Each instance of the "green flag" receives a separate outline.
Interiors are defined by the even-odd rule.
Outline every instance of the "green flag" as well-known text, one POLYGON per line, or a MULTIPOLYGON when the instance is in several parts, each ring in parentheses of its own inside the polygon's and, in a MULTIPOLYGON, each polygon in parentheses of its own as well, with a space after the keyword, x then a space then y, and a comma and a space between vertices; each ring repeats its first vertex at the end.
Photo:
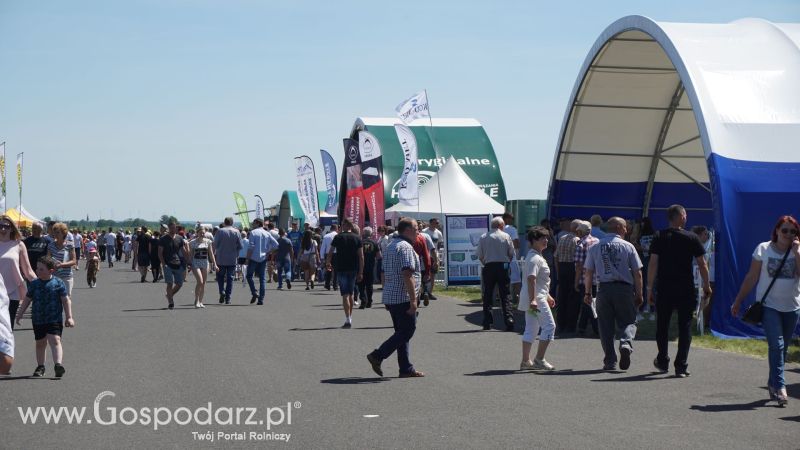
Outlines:
POLYGON ((237 214, 238 214, 243 227, 250 227, 250 221, 245 199, 240 193, 235 192, 233 193, 237 208, 237 214))

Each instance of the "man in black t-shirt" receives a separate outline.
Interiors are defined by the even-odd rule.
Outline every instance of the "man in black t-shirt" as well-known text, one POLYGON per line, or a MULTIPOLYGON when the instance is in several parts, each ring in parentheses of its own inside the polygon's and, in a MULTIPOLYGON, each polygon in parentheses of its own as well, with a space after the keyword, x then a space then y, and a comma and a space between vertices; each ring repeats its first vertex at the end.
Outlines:
POLYGON ((362 281, 357 284, 359 294, 360 304, 359 309, 371 308, 373 297, 373 293, 374 277, 376 260, 381 259, 381 252, 376 242, 372 238, 372 227, 365 227, 362 231, 362 246, 364 258, 363 276, 362 281))
POLYGON ((705 249, 696 234, 683 229, 687 221, 686 210, 680 205, 672 205, 668 210, 669 228, 658 232, 651 243, 648 276, 648 300, 651 305, 655 304, 657 313, 657 325, 656 338, 659 351, 653 365, 664 374, 669 371, 668 338, 669 326, 674 308, 678 310, 679 342, 674 364, 677 377, 684 378, 690 375, 688 371, 688 355, 691 342, 691 319, 697 305, 692 262, 696 261, 703 283, 704 294, 706 298, 711 297, 708 269, 704 257, 705 249))
POLYGON ((355 282, 361 282, 363 277, 364 257, 361 238, 353 232, 352 222, 348 219, 344 219, 341 226, 342 232, 336 235, 330 245, 336 252, 333 264, 332 260, 333 252, 327 253, 326 264, 329 271, 332 267, 335 270, 341 294, 346 320, 342 328, 350 328, 352 324, 352 312, 354 305, 355 282))
POLYGON ((42 236, 43 228, 41 224, 35 221, 32 225, 32 236, 27 237, 23 241, 26 247, 28 259, 32 268, 36 268, 39 258, 46 255, 48 242, 47 238, 42 236))

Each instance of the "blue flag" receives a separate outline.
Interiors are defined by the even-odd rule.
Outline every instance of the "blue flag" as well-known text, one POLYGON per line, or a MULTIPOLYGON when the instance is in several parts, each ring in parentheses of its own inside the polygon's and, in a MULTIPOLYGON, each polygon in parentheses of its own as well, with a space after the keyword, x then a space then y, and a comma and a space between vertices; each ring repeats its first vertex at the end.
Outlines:
POLYGON ((338 200, 338 194, 336 170, 335 162, 331 155, 325 150, 320 149, 323 166, 323 169, 325 176, 326 189, 328 196, 327 202, 325 206, 325 212, 332 215, 337 215, 339 201, 338 200))

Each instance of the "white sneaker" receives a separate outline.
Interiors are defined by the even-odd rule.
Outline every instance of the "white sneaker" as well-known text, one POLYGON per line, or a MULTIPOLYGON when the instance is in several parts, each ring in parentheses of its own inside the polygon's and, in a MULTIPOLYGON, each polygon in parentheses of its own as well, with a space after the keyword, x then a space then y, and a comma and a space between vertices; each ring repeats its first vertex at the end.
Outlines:
POLYGON ((529 361, 522 361, 520 365, 520 370, 535 370, 535 365, 533 362, 529 361))
POLYGON ((644 316, 640 313, 637 313, 636 320, 637 322, 642 321, 644 320, 644 316))
POLYGON ((656 319, 656 315, 655 313, 651 313, 648 318, 649 321, 655 321, 656 319))
POLYGON ((205 308, 205 305, 202 303, 200 303, 199 306, 199 308, 205 308))
POLYGON ((198 304, 196 304, 194 305, 195 309, 198 309, 202 307, 198 304))
POLYGON ((533 365, 534 370, 543 370, 550 371, 555 370, 555 367, 548 362, 544 359, 539 360, 534 358, 533 365))

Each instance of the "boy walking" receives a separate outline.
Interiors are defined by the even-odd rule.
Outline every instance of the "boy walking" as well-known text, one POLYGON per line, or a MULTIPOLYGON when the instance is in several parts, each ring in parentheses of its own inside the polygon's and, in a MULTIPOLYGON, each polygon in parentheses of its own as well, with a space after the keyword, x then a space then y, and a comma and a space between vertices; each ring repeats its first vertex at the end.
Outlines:
POLYGON ((34 334, 36 342, 36 352, 37 366, 33 374, 34 377, 42 377, 45 373, 45 351, 48 343, 51 349, 54 365, 55 377, 60 378, 66 372, 62 364, 63 352, 61 342, 61 336, 64 326, 74 327, 75 323, 72 316, 71 303, 64 282, 60 279, 53 276, 56 266, 55 260, 48 257, 41 257, 37 263, 36 274, 38 278, 30 283, 30 288, 16 315, 16 323, 20 326, 22 317, 28 306, 32 303, 32 319, 34 334), (66 322, 63 321, 63 313, 66 313, 66 322))

